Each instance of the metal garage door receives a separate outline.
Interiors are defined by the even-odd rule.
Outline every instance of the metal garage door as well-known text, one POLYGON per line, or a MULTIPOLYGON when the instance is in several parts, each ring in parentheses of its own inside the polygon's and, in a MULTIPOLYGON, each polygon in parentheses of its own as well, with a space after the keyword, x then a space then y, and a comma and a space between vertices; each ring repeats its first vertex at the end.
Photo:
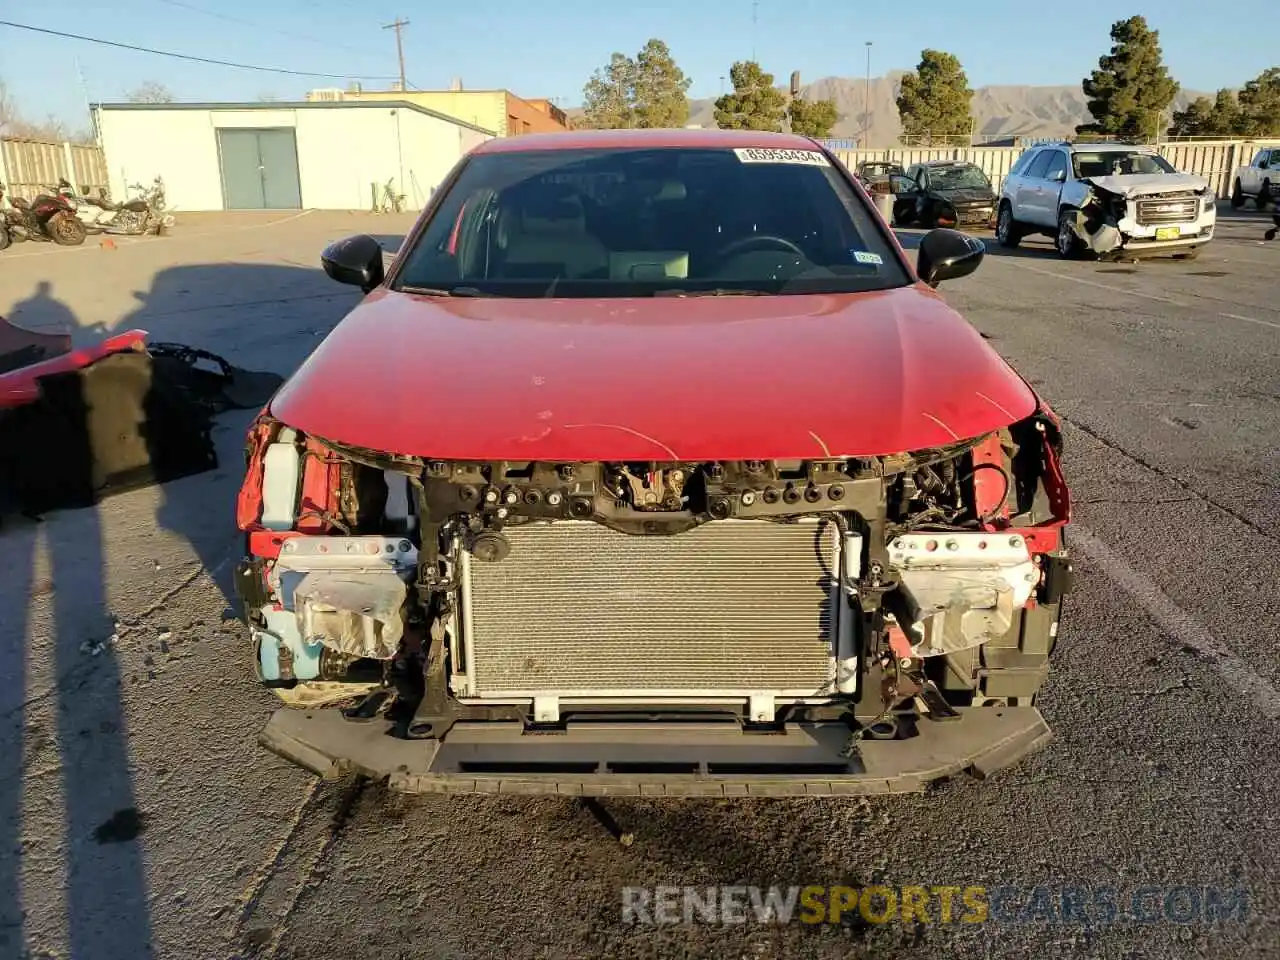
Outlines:
POLYGON ((300 209, 301 203, 295 131, 291 128, 254 129, 224 128, 217 131, 224 201, 226 209, 300 209))

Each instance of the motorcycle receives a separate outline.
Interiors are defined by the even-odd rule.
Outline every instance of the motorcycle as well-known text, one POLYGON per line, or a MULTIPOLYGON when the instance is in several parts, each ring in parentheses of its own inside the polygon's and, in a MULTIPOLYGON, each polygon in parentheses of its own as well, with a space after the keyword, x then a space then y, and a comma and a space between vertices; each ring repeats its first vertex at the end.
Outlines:
POLYGON ((163 213, 166 205, 162 178, 157 177, 152 188, 148 190, 136 183, 132 188, 137 194, 134 198, 118 204, 113 202, 105 195, 98 197, 77 194, 65 178, 60 181, 59 192, 69 197, 76 209, 76 214, 89 233, 134 236, 148 234, 158 235, 175 222, 173 216, 163 213))
MULTIPOLYGON (((29 202, 21 198, 9 197, 10 208, 3 211, 2 218, 5 236, 4 246, 9 240, 16 241, 29 240, 43 242, 51 241, 58 244, 71 246, 83 244, 87 234, 84 224, 76 217, 74 205, 64 196, 56 192, 52 194, 41 193, 29 202)), ((0 202, 4 196, 4 185, 0 183, 0 202)))

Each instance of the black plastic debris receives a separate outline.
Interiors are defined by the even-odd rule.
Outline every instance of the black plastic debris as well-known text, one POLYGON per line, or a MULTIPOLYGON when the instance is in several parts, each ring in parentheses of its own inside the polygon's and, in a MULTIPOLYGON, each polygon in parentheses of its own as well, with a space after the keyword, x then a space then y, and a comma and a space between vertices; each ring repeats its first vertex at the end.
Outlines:
POLYGON ((259 409, 284 380, 279 375, 241 370, 214 354, 181 345, 164 343, 111 354, 84 367, 39 378, 40 398, 34 402, 0 411, 0 514, 18 511, 32 516, 54 510, 89 506, 112 494, 197 474, 217 467, 211 434, 213 417, 227 409, 259 409))

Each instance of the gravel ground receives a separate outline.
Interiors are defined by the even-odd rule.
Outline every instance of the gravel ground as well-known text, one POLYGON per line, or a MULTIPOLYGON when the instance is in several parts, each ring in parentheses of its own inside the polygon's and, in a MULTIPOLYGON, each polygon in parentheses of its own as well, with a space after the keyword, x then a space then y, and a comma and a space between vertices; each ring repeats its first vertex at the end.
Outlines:
MULTIPOLYGON (((402 797, 362 782, 321 784, 255 745, 274 701, 251 683, 244 638, 227 610, 235 544, 230 520, 245 413, 220 421, 220 470, 0 532, 0 762, 0 957, 140 958, 785 957, 1042 957, 1280 957, 1280 753, 1280 607, 1274 601, 1280 577, 1280 299, 1280 244, 1259 244, 1265 221, 1246 212, 1221 221, 1219 238, 1195 263, 1062 263, 1042 241, 991 253, 979 272, 943 292, 1042 391, 1067 422, 1068 473, 1078 504, 1073 532, 1081 569, 1042 709, 1058 736, 1047 749, 985 784, 956 779, 921 797, 833 800, 608 802, 635 844, 619 846, 577 801, 518 797, 402 797), (622 923, 623 886, 871 884, 1016 887, 1015 905, 1037 904, 1032 890, 1117 888, 1120 900, 1144 886, 1246 889, 1244 919, 1112 923, 1091 906, 1088 920, 995 911, 987 923, 909 923, 763 924, 636 926, 622 923)), ((322 244, 355 231, 376 232, 394 249, 410 218, 318 213, 182 217, 173 237, 63 250, 28 245, 0 253, 0 312, 27 326, 74 322, 84 340, 129 327, 215 350, 244 365, 288 374, 359 297, 315 269, 322 244)))

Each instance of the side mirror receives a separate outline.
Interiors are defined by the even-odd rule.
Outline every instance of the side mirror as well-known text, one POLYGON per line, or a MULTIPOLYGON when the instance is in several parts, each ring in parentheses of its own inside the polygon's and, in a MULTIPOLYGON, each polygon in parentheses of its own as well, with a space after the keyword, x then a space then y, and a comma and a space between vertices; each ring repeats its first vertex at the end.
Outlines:
POLYGON ((367 293, 380 284, 384 278, 383 249, 377 240, 367 235, 355 235, 332 243, 321 253, 321 264, 326 274, 332 279, 340 283, 357 286, 367 293))
POLYGON ((1065 170, 1061 170, 1056 173, 1053 178, 1053 182, 1064 182, 1067 178, 1067 174, 1065 170))
POLYGON ((979 266, 985 255, 985 246, 981 240, 954 229, 940 228, 929 232, 920 241, 917 262, 917 276, 931 288, 936 288, 942 281, 957 279, 972 274, 979 266))

